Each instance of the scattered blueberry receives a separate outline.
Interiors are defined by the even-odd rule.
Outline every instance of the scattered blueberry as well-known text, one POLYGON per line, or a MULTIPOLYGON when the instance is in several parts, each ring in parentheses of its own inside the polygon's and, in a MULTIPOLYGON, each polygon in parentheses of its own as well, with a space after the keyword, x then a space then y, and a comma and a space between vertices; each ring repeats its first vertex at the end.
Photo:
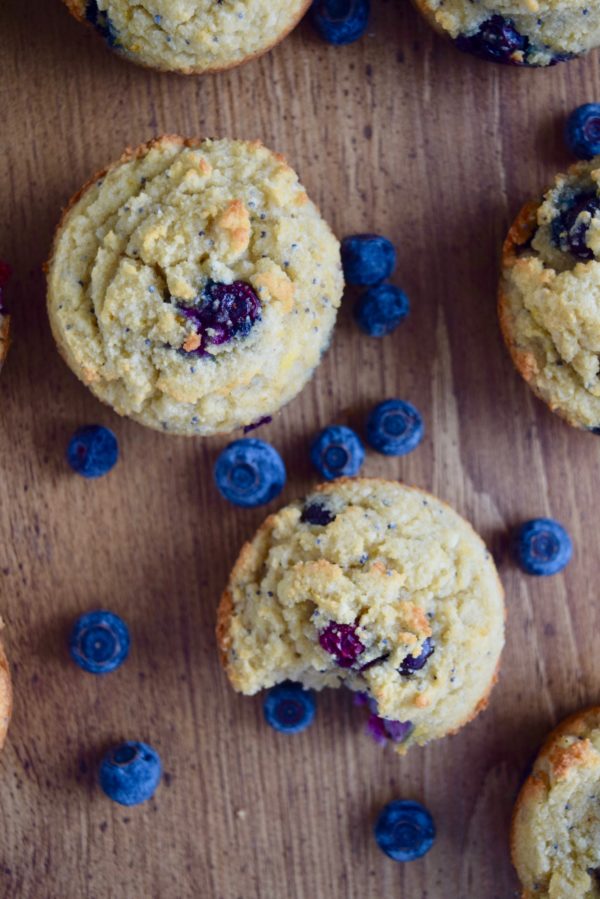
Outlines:
POLYGON ((551 228, 553 242, 564 252, 569 253, 581 261, 589 261, 595 259, 594 254, 587 244, 587 236, 589 228, 589 221, 580 218, 583 214, 588 213, 591 220, 600 210, 600 199, 594 192, 586 192, 567 199, 564 203, 559 214, 552 223, 551 228))
POLYGON ((396 252, 392 243, 385 237, 374 234, 358 234, 343 238, 341 246, 341 256, 345 280, 348 284, 370 286, 380 284, 392 274, 396 264, 396 252))
POLYGON ((105 610, 98 610, 84 614, 75 622, 69 638, 69 652, 74 662, 86 671, 95 674, 104 674, 116 670, 128 656, 130 644, 129 631, 124 621, 112 612, 105 610))
POLYGON ((161 779, 162 769, 160 758, 157 752, 150 745, 136 741, 128 741, 110 750, 102 760, 99 772, 100 785, 109 798, 125 806, 132 806, 144 802, 152 797, 161 779))
POLYGON ((119 451, 116 437, 110 429, 99 425, 89 425, 78 429, 72 436, 67 449, 67 460, 73 470, 84 477, 91 479, 100 477, 108 473, 117 462, 119 451))
POLYGON ((426 638, 422 644, 421 653, 416 657, 410 654, 403 659, 399 671, 402 676, 410 676, 416 671, 421 670, 435 650, 435 646, 433 642, 430 638, 426 638))
POLYGON ((371 412, 367 421, 367 440, 372 447, 382 454, 400 456, 409 453, 419 445, 424 435, 424 427, 422 418, 418 410, 411 404, 402 400, 390 399, 376 406, 371 412))
POLYGON ((581 159, 589 160, 600 153, 600 103, 587 103, 575 108, 568 118, 565 131, 566 143, 575 156, 581 159))
POLYGON ((8 284, 12 276, 12 267, 7 263, 1 260, 0 261, 0 313, 6 312, 6 305, 4 301, 4 289, 8 284))
POLYGON ((310 447, 310 458, 313 465, 322 477, 329 480, 344 476, 353 476, 357 474, 364 460, 364 447, 358 435, 352 430, 345 426, 332 425, 320 432, 310 447))
POLYGON ((461 50, 485 60, 511 65, 527 65, 526 55, 530 45, 528 38, 520 34, 516 28, 513 21, 500 15, 493 15, 483 23, 475 34, 469 36, 461 35, 455 41, 456 46, 461 50))
POLYGON ((358 300, 354 309, 355 319, 362 330, 370 336, 381 337, 391 333, 409 315, 410 307, 408 296, 399 288, 390 284, 381 284, 368 289, 358 300))
POLYGON ((243 281, 236 281, 230 284, 210 281, 205 286, 197 305, 187 306, 177 304, 178 311, 193 323, 196 333, 201 339, 200 346, 192 350, 183 350, 189 354, 207 355, 207 345, 219 345, 229 342, 234 338, 247 336, 256 322, 261 319, 261 303, 251 285, 243 281))
POLYGON ((569 535, 562 525, 552 519, 541 518, 527 521, 516 530, 514 538, 514 550, 517 563, 526 573, 539 576, 556 574, 564 569, 571 559, 572 555, 572 543, 569 535))
POLYGON ((314 501, 307 504, 303 509, 300 520, 303 523, 322 526, 327 526, 335 520, 336 515, 328 509, 323 503, 314 501))
POLYGON ((319 635, 319 643, 322 648, 335 658, 336 663, 343 668, 349 668, 353 665, 364 650, 364 646, 356 634, 356 626, 331 622, 319 635))
POLYGON ((263 707, 265 718, 268 724, 276 730, 283 733, 296 734, 301 732, 310 726, 314 718, 316 709, 316 701, 313 691, 304 689, 301 685, 295 683, 287 682, 278 685, 268 691, 265 698, 263 707))
POLYGON ((216 485, 223 497, 236 505, 248 508, 259 506, 269 502, 281 492, 286 480, 286 470, 280 455, 271 445, 257 439, 248 438, 235 441, 228 445, 220 454, 215 465, 214 474, 216 485))
POLYGON ((314 0, 311 11, 312 23, 321 37, 326 41, 335 45, 343 45, 351 43, 359 39, 365 32, 368 25, 370 10, 370 0, 314 0))
POLYGON ((388 803, 380 812, 374 828, 376 842, 380 849, 393 860, 400 862, 407 862, 420 858, 430 850, 435 840, 435 826, 431 815, 426 808, 417 802, 408 800, 398 800, 388 803))

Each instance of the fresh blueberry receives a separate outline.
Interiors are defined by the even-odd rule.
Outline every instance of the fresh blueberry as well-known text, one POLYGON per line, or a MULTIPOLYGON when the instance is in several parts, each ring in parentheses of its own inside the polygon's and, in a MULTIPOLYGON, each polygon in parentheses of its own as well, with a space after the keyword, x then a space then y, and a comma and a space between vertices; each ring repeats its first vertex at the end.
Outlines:
POLYGON ((600 153, 600 103, 586 103, 574 109, 567 119, 565 133, 566 143, 575 156, 581 159, 589 160, 600 153))
POLYGON ((420 443, 424 435, 424 427, 422 418, 418 410, 411 404, 402 400, 390 399, 376 406, 369 415, 366 428, 368 442, 376 450, 385 455, 402 456, 414 450, 420 443))
POLYGON ((269 444, 257 439, 248 438, 235 441, 228 445, 220 454, 215 465, 214 474, 216 485, 223 497, 236 505, 248 508, 259 506, 268 503, 280 493, 286 481, 286 469, 279 453, 269 444))
POLYGON ((370 0, 314 0, 311 11, 312 23, 321 37, 326 41, 335 45, 343 45, 351 43, 359 39, 365 32, 368 25, 370 10, 370 0))
POLYGON ((336 663, 343 668, 351 668, 365 648, 356 633, 356 626, 331 622, 319 635, 319 643, 322 648, 335 658, 336 663))
POLYGON ((331 523, 336 519, 336 515, 332 512, 321 502, 314 501, 307 504, 303 509, 300 520, 301 522, 319 526, 326 526, 331 523))
POLYGON ((410 309, 408 297, 401 289, 391 284, 381 284, 368 289, 358 300, 354 309, 355 319, 362 330, 370 336, 382 337, 390 333, 408 316, 410 309))
POLYGON ((119 451, 116 437, 110 429, 99 425, 89 425, 78 429, 72 436, 67 449, 67 460, 73 470, 84 477, 91 479, 100 477, 108 473, 117 462, 119 451))
POLYGON ((539 576, 556 574, 564 569, 571 559, 572 555, 572 543, 568 533, 562 525, 552 519, 541 518, 527 521, 516 530, 514 538, 514 550, 517 563, 526 573, 539 576))
POLYGON ((110 750, 103 759, 100 766, 99 777, 101 787, 109 798, 125 806, 133 806, 152 798, 161 779, 162 769, 160 757, 154 748, 145 743, 136 741, 128 741, 110 750))
POLYGON ((486 60, 511 65, 527 65, 526 55, 530 45, 527 37, 520 34, 513 21, 500 15, 493 15, 481 25, 478 31, 472 35, 460 35, 455 42, 457 47, 461 50, 486 60))
POLYGON ((116 670, 128 656, 130 644, 129 631, 124 621, 112 612, 105 610, 98 610, 84 614, 75 622, 69 638, 69 652, 74 662, 86 671, 95 674, 104 674, 116 670))
POLYGON ((427 809, 418 802, 407 800, 397 800, 389 803, 380 812, 374 828, 376 842, 380 849, 393 860, 400 862, 408 862, 424 856, 433 846, 436 834, 433 819, 427 809))
POLYGON ((320 432, 310 447, 310 458, 313 465, 320 475, 327 480, 332 480, 339 477, 356 475, 360 469, 364 460, 364 447, 358 435, 348 427, 344 426, 332 425, 320 432))
POLYGON ((406 676, 410 676, 416 671, 421 670, 435 650, 435 646, 433 642, 430 638, 426 638, 423 643, 420 654, 416 657, 410 654, 403 659, 399 670, 401 675, 406 676))
POLYGON ((178 311, 193 323, 194 329, 200 340, 200 345, 194 349, 187 350, 184 345, 184 351, 190 354, 203 356, 207 354, 206 346, 211 345, 221 345, 234 339, 247 336, 256 322, 260 320, 262 307, 258 297, 249 283, 242 281, 236 281, 230 284, 210 281, 205 286, 197 305, 187 306, 177 304, 178 311))
POLYGON ((276 730, 283 733, 296 734, 301 732, 311 725, 316 711, 316 700, 313 692, 305 689, 299 684, 289 682, 285 682, 269 690, 265 697, 263 706, 265 718, 268 724, 276 730))
POLYGON ((358 234, 343 238, 341 246, 341 255, 345 280, 348 284, 369 286, 380 284, 392 274, 396 264, 396 252, 392 243, 385 237, 374 234, 358 234))

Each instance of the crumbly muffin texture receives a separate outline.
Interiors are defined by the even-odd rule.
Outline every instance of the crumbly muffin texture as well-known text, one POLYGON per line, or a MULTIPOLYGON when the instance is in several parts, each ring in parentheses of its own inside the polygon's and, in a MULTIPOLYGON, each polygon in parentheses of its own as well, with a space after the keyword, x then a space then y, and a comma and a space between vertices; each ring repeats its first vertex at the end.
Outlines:
POLYGON ((500 317, 505 338, 518 368, 536 392, 557 412, 575 426, 595 430, 600 426, 600 160, 575 164, 565 175, 559 175, 539 206, 530 205, 524 209, 513 227, 505 244, 500 292, 500 317))
POLYGON ((551 64, 561 59, 579 55, 600 45, 600 3, 596 0, 513 0, 479 0, 475 3, 470 0, 417 0, 417 4, 439 29, 455 39, 471 38, 478 33, 483 25, 496 17, 502 17, 524 40, 523 49, 517 51, 513 62, 537 66, 551 64))
POLYGON ((144 424, 177 433, 205 435, 229 431, 274 413, 303 388, 329 342, 343 288, 339 244, 285 161, 260 144, 228 140, 193 142, 169 136, 128 154, 89 185, 71 205, 60 224, 48 268, 48 308, 54 335, 67 363, 101 400, 144 424))
POLYGON ((78 18, 87 20, 96 27, 112 48, 134 61, 151 67, 188 73, 216 70, 236 65, 270 48, 296 25, 307 8, 310 0, 193 0, 85 0, 64 0, 78 18))
POLYGON ((248 695, 288 679, 316 689, 343 686, 368 695, 382 719, 411 725, 398 748, 402 753, 413 743, 421 744, 459 728, 484 706, 495 676, 504 639, 503 593, 491 557, 471 526, 450 508, 424 492, 392 482, 364 479, 348 479, 324 485, 302 502, 295 502, 268 518, 251 542, 243 548, 220 604, 217 631, 224 664, 233 688, 248 695))
POLYGON ((600 708, 596 707, 579 713, 563 722, 551 735, 534 764, 533 770, 523 787, 516 805, 512 830, 512 848, 513 860, 523 887, 523 899, 598 899, 600 895, 600 708))

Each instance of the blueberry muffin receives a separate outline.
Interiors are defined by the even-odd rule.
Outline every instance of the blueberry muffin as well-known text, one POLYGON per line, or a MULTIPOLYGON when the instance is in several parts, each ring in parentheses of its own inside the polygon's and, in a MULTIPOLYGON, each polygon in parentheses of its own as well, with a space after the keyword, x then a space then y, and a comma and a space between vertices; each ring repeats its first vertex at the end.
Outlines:
POLYGON ((169 135, 127 153, 115 164, 92 179, 72 200, 59 225, 48 267, 48 307, 53 333, 66 362, 96 396, 119 412, 151 427, 179 434, 204 435, 231 431, 272 414, 299 392, 311 375, 330 339, 343 289, 339 244, 284 159, 257 143, 227 140, 196 142, 169 135))
POLYGON ((394 482, 372 479, 343 479, 318 487, 315 493, 267 518, 251 542, 243 547, 219 606, 217 636, 223 664, 234 689, 248 695, 281 682, 294 681, 314 689, 345 686, 359 694, 374 709, 401 752, 457 730, 484 708, 495 678, 504 641, 504 596, 493 561, 471 526, 446 505, 424 492, 394 482))
POLYGON ((522 899, 592 899, 600 896, 600 707, 594 707, 579 712, 563 721, 550 735, 535 762, 532 772, 521 789, 514 811, 511 839, 513 861, 523 887, 522 899))
POLYGON ((507 0, 481 0, 475 3, 471 0, 413 0, 416 6, 439 32, 451 38, 458 48, 481 58, 505 64, 521 66, 548 66, 582 54, 600 45, 600 0, 507 0))
POLYGON ((310 4, 310 0, 201 0, 90 0, 65 0, 66 5, 76 18, 93 26, 111 48, 129 60, 148 67, 187 74, 198 74, 223 70, 248 61, 269 50, 280 41, 297 25, 310 4))
POLYGON ((565 176, 560 174, 540 202, 527 204, 520 212, 505 241, 499 297, 499 314, 502 331, 516 367, 538 396, 573 426, 600 433, 600 168, 600 158, 572 166, 565 176))

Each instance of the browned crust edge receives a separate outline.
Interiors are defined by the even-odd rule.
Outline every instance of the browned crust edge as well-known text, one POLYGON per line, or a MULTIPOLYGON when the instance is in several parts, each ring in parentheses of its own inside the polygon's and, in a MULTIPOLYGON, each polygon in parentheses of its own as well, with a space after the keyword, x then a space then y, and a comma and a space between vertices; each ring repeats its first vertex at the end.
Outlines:
MULTIPOLYGON (((566 735, 581 737, 592 727, 600 725, 600 706, 591 705, 577 711, 563 719, 548 735, 543 742, 534 762, 534 768, 539 760, 547 760, 552 753, 557 742, 566 735)), ((547 780, 543 772, 537 773, 532 772, 523 784, 519 792, 512 812, 509 838, 512 863, 519 876, 519 872, 516 861, 517 817, 525 805, 547 789, 547 780)), ((534 894, 524 887, 521 899, 534 899, 534 894)))
POLYGON ((13 706, 13 689, 9 663, 3 645, 0 641, 0 750, 4 745, 12 714, 13 706))
MULTIPOLYGON (((229 678, 228 653, 231 644, 230 627, 233 614, 233 601, 231 584, 240 569, 244 566, 246 557, 251 551, 252 545, 259 536, 272 528, 277 512, 268 516, 259 527, 251 539, 245 542, 232 569, 227 586, 223 592, 217 610, 216 638, 219 657, 222 665, 229 678)), ((496 669, 486 691, 466 718, 455 728, 447 732, 444 736, 454 735, 479 715, 488 706, 492 690, 499 678, 501 659, 500 655, 496 669)), ((398 484, 398 482, 380 478, 357 478, 343 477, 331 483, 321 483, 315 487, 312 493, 327 492, 344 483, 398 484)), ((402 483, 402 487, 418 494, 429 497, 455 514, 460 515, 453 507, 430 492, 414 486, 402 483)), ((502 601, 505 621, 507 616, 507 610, 504 601, 505 592, 495 564, 492 559, 493 567, 502 601)), ((467 526, 479 540, 483 540, 468 520, 460 516, 467 526)))
POLYGON ((1 370, 10 346, 10 315, 4 313, 0 313, 0 370, 1 370))
POLYGON ((451 41, 452 41, 452 37, 441 25, 437 19, 434 12, 427 4, 426 0, 412 0, 412 4, 428 23, 438 34, 451 41))
MULTIPOLYGON (((289 35, 298 25, 310 7, 312 0, 304 0, 296 18, 293 19, 289 26, 274 39, 270 44, 254 53, 236 61, 220 66, 206 68, 200 67, 171 68, 152 65, 127 53, 108 47, 118 56, 142 68, 185 76, 194 75, 209 75, 224 72, 253 61, 269 52, 289 35)), ((93 31, 97 38, 106 46, 106 42, 82 13, 80 0, 63 0, 70 13, 80 22, 93 31)))
POLYGON ((515 337, 515 321, 510 309, 510 305, 504 282, 504 274, 514 266, 518 258, 520 248, 532 237, 537 225, 537 217, 538 201, 530 201, 524 205, 515 219, 503 244, 501 259, 501 275, 499 284, 497 309, 501 333, 515 367, 535 395, 539 399, 555 414, 577 429, 586 430, 584 426, 570 417, 567 410, 555 406, 544 396, 535 383, 535 377, 539 369, 534 353, 518 346, 515 337))

